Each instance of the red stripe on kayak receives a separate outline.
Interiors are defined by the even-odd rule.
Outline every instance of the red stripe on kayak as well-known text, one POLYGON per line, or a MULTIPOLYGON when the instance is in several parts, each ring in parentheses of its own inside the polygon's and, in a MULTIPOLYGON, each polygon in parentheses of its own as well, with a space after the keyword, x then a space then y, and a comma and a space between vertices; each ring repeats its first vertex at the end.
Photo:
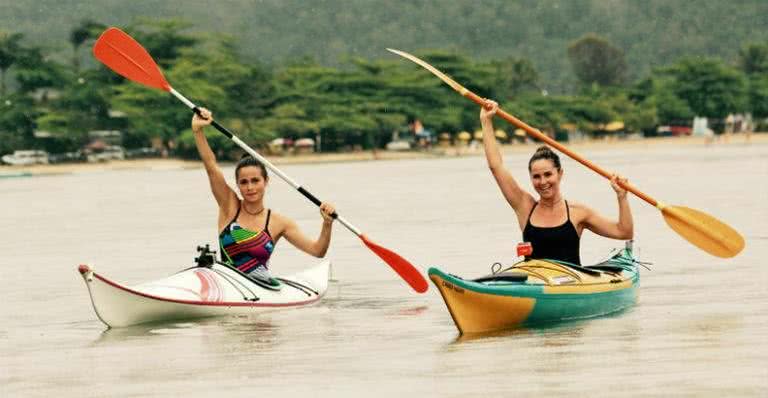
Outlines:
POLYGON ((200 293, 201 300, 206 301, 210 301, 209 299, 210 289, 210 285, 208 280, 204 274, 200 270, 196 270, 194 273, 198 278, 201 284, 200 293))
POLYGON ((213 277, 209 271, 205 270, 195 270, 195 274, 201 282, 200 295, 202 301, 215 302, 219 302, 223 301, 223 290, 219 284, 217 279, 213 277))
POLYGON ((211 294, 210 301, 219 302, 223 301, 223 290, 219 284, 217 279, 214 277, 210 271, 205 271, 205 275, 209 282, 209 285, 211 290, 211 294))
POLYGON ((284 303, 270 303, 248 302, 211 302, 191 300, 172 299, 153 295, 137 291, 121 285, 106 278, 94 272, 93 276, 99 280, 107 284, 116 288, 138 296, 144 297, 160 301, 173 303, 194 305, 209 306, 256 307, 287 307, 307 305, 319 301, 325 294, 315 296, 314 298, 298 302, 284 303))

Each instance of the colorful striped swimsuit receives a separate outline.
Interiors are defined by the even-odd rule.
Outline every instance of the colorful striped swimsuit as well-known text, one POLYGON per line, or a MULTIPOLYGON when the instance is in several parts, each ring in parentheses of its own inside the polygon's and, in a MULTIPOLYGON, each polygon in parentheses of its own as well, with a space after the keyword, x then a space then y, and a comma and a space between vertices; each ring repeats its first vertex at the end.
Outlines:
POLYGON ((219 237, 222 261, 234 266, 239 270, 247 274, 262 274, 268 276, 268 261, 274 249, 274 242, 268 230, 271 210, 268 211, 264 228, 262 231, 252 231, 241 227, 237 221, 240 211, 239 207, 237 213, 230 223, 224 228, 219 237))

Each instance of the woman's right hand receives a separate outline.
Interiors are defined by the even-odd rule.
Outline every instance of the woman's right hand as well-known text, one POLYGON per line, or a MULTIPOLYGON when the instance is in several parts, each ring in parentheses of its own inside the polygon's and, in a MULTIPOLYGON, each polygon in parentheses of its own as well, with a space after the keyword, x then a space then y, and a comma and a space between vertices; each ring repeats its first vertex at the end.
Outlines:
POLYGON ((482 108, 481 106, 480 117, 481 121, 485 122, 489 122, 498 111, 498 103, 494 101, 489 99, 485 99, 482 108))
POLYGON ((192 124, 191 122, 193 131, 202 131, 203 128, 211 124, 213 120, 212 113, 208 109, 204 108, 199 108, 200 112, 199 116, 197 112, 193 113, 192 124))

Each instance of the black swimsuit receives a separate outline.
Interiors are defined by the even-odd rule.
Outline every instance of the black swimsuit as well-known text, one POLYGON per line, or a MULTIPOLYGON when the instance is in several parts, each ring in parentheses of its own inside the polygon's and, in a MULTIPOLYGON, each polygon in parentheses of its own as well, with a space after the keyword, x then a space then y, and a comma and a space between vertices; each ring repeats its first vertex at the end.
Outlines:
POLYGON ((571 221, 569 207, 566 200, 567 221, 560 226, 552 227, 537 227, 531 224, 530 218, 538 203, 535 203, 530 213, 525 227, 523 231, 523 240, 531 243, 533 252, 529 258, 540 259, 550 259, 564 261, 578 265, 580 265, 580 239, 577 230, 571 221))

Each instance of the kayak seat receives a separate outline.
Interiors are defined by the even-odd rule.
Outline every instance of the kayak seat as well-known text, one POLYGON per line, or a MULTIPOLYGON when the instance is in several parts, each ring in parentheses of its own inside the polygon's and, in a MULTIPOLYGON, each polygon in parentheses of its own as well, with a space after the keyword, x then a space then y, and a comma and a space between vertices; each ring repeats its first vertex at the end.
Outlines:
POLYGON ((282 289, 282 285, 279 280, 271 277, 265 277, 256 273, 249 274, 244 274, 249 280, 260 286, 269 290, 278 291, 282 289))
POLYGON ((528 278, 528 274, 519 272, 499 272, 501 273, 492 274, 484 276, 479 278, 473 279, 474 282, 488 282, 492 281, 505 282, 525 282, 528 278))
POLYGON ((591 266, 585 267, 592 269, 600 271, 608 272, 613 273, 620 273, 625 269, 623 268, 618 266, 608 265, 593 265, 595 266, 591 266))

